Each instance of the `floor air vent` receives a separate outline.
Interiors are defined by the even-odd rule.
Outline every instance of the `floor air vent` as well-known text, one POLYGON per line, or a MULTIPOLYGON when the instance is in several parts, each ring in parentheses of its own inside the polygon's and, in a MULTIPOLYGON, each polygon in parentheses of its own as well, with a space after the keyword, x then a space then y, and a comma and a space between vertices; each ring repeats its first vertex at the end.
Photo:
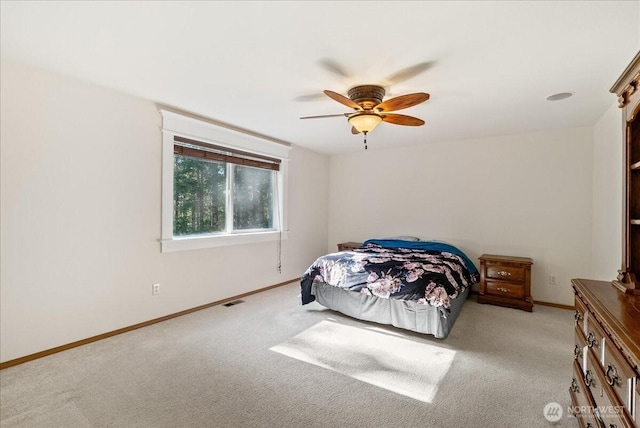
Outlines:
POLYGON ((234 300, 236 301, 232 301, 225 304, 222 306, 229 307, 245 302, 242 300, 234 300))

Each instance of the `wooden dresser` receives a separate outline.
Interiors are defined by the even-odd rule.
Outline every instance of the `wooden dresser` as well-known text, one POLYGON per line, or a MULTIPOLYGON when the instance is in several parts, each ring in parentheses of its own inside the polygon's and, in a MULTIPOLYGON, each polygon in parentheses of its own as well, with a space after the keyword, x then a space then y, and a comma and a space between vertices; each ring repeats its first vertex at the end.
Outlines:
POLYGON ((635 427, 640 418, 640 389, 638 383, 640 356, 640 296, 629 296, 619 292, 610 282, 581 279, 572 279, 572 285, 575 295, 575 332, 573 376, 569 390, 572 401, 572 413, 578 418, 581 427, 603 427, 610 428, 635 427))
POLYGON ((522 309, 531 312, 533 307, 533 303, 530 292, 531 272, 532 259, 524 257, 519 257, 483 254, 480 258, 480 285, 477 303, 488 303, 522 309))
POLYGON ((572 280, 576 304, 573 374, 570 390, 573 411, 582 427, 632 427, 640 425, 640 387, 638 383, 640 369, 640 119, 640 50, 610 90, 617 95, 622 118, 623 157, 622 161, 623 185, 622 263, 616 279, 612 282, 578 279, 572 280))

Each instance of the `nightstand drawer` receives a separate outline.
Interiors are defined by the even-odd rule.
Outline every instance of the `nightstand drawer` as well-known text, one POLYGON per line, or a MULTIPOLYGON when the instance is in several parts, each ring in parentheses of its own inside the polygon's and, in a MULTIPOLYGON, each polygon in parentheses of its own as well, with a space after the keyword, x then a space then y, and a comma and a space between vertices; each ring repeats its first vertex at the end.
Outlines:
POLYGON ((524 281, 525 277, 525 269, 521 267, 517 267, 502 265, 487 265, 486 272, 487 278, 498 279, 506 280, 514 282, 520 282, 524 281))
POLYGON ((519 299, 524 298, 525 294, 524 286, 521 284, 511 283, 500 281, 494 281, 486 280, 486 293, 491 295, 508 297, 511 298, 517 298, 519 299))

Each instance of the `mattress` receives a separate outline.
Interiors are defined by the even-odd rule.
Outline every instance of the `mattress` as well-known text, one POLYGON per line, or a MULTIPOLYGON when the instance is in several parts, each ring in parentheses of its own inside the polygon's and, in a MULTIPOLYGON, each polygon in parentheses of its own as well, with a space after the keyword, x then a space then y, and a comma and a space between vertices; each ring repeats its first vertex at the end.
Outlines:
POLYGON ((442 306, 434 306, 422 304, 408 300, 391 299, 355 292, 330 285, 323 282, 316 281, 312 284, 311 291, 318 303, 327 308, 357 319, 381 324, 392 325, 396 327, 424 334, 430 334, 442 340, 448 336, 468 296, 470 287, 465 288, 456 298, 451 300, 449 310, 445 310, 442 306))

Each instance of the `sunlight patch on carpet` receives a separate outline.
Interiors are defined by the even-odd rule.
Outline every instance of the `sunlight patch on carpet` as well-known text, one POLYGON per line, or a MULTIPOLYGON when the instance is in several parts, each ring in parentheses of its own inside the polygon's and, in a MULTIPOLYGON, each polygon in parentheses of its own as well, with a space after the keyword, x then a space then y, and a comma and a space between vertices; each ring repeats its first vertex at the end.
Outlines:
POLYGON ((270 348, 272 351, 343 374, 378 387, 386 389, 420 401, 431 403, 436 394, 439 386, 453 362, 455 351, 424 343, 417 342, 384 333, 340 324, 328 321, 322 321, 283 343, 270 348))

